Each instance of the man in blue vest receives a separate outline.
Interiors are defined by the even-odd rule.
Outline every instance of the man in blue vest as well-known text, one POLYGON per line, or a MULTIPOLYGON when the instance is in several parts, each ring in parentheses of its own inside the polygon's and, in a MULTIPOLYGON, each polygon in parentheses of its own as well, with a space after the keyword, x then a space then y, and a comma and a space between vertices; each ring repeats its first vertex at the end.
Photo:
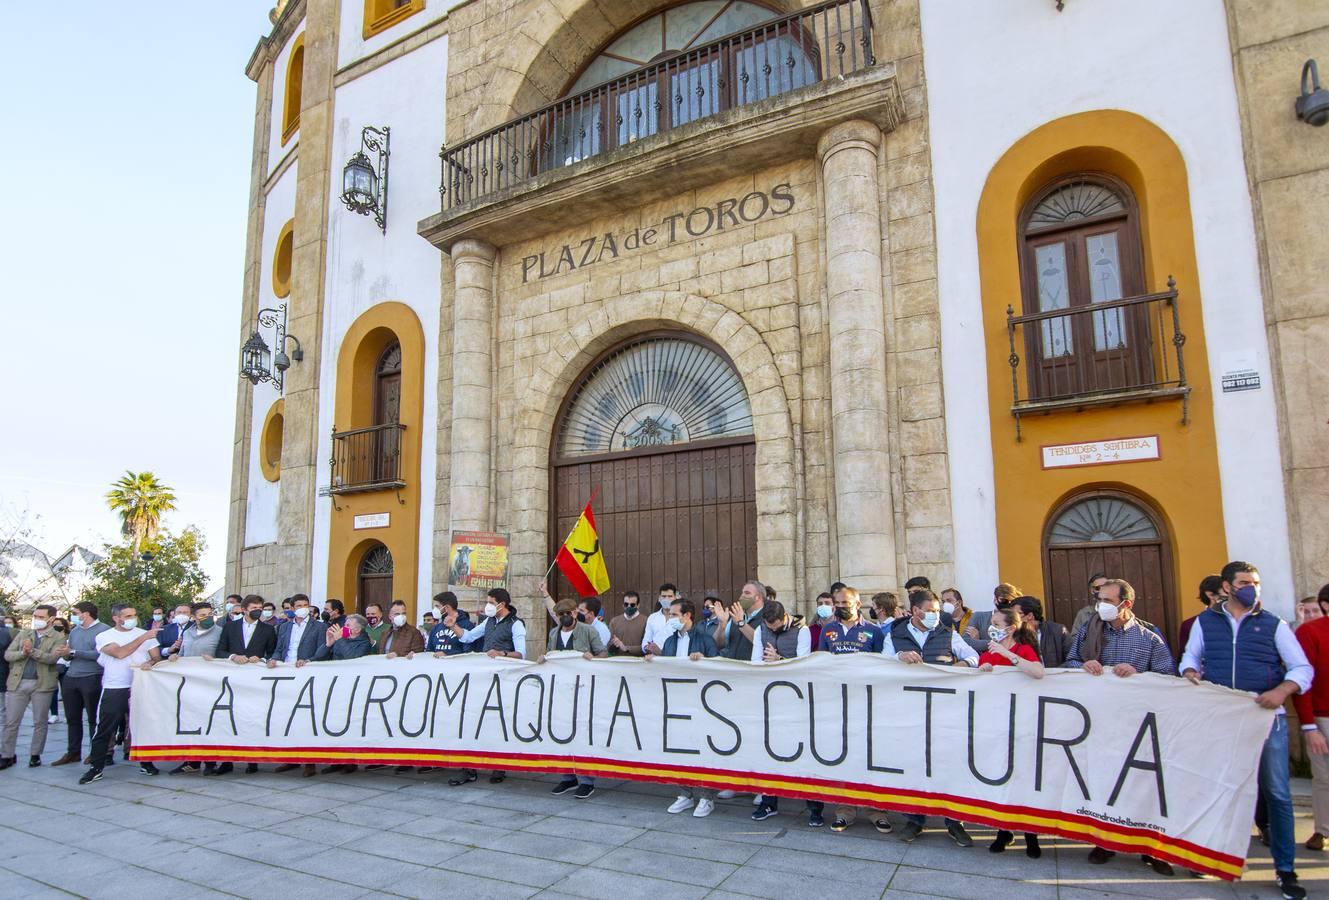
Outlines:
MULTIPOLYGON (((927 587, 919 587, 909 593, 910 617, 897 619, 890 628, 890 649, 882 652, 892 655, 899 661, 911 664, 924 663, 975 667, 978 663, 978 654, 952 629, 941 624, 940 600, 927 587)), ((914 841, 924 829, 925 815, 908 814, 899 838, 908 843, 914 841)), ((945 818, 947 833, 959 847, 971 847, 974 842, 958 820, 945 818)))
POLYGON ((1290 696, 1309 690, 1314 672, 1287 622, 1262 609, 1260 602, 1260 577, 1256 566, 1245 561, 1229 562, 1221 572, 1223 593, 1228 599, 1201 612, 1191 630, 1181 662, 1182 674, 1195 685, 1205 681, 1256 694, 1255 703, 1276 712, 1275 720, 1261 752, 1258 774, 1259 789, 1269 813, 1270 848, 1283 898, 1298 900, 1307 896, 1294 871, 1295 851, 1294 822, 1289 773, 1288 734, 1284 703, 1290 696))

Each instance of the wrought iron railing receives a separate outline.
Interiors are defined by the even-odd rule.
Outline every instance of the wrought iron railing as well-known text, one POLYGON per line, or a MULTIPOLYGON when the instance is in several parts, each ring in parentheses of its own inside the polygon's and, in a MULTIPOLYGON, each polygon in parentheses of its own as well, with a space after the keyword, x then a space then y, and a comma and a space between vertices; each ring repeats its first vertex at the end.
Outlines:
POLYGON ((512 120, 450 148, 442 148, 441 205, 444 212, 518 185, 548 171, 587 159, 681 125, 829 79, 842 77, 873 65, 872 20, 868 0, 832 0, 673 55, 512 120))
POLYGON ((1176 280, 1169 276, 1167 291, 1015 316, 1012 306, 1007 307, 1013 400, 1012 411, 1017 419, 1017 433, 1021 414, 1062 408, 1109 404, 1137 399, 1181 398, 1183 406, 1182 421, 1187 421, 1188 388, 1184 358, 1185 336, 1181 329, 1176 280), (1027 394, 1021 396, 1022 382, 1027 394))
POLYGON ((334 429, 332 450, 330 491, 334 494, 376 490, 391 490, 406 486, 402 479, 401 454, 405 424, 386 424, 339 432, 334 429))

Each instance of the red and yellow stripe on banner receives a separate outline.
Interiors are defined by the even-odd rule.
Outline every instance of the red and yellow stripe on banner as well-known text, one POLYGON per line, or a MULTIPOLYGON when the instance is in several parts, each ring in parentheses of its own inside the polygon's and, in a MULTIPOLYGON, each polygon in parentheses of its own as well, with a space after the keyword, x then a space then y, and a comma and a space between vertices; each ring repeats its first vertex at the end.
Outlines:
POLYGON ((370 747, 347 748, 192 745, 135 745, 132 749, 132 759, 150 761, 196 759, 215 761, 371 765, 375 764, 438 767, 496 768, 542 772, 565 772, 571 768, 582 774, 621 779, 758 792, 782 797, 843 803, 910 813, 940 815, 1007 830, 1031 832, 1087 841, 1114 851, 1145 854, 1189 869, 1233 881, 1241 876, 1245 859, 1215 851, 1147 829, 1100 821, 1091 816, 996 803, 940 793, 880 788, 850 782, 796 777, 792 778, 729 770, 606 760, 598 758, 509 753, 483 753, 435 750, 404 750, 370 747))

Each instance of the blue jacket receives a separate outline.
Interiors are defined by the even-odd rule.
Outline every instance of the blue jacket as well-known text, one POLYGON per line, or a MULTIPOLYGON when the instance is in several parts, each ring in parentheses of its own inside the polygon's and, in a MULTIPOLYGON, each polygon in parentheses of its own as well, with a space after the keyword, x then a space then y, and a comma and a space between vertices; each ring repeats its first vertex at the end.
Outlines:
MULTIPOLYGON (((440 622, 431 630, 426 643, 426 652, 442 652, 446 655, 455 655, 467 652, 467 648, 449 627, 440 622)), ((465 612, 459 610, 456 624, 468 632, 474 625, 465 612)), ((474 646, 479 646, 482 642, 476 641, 474 646)))
MULTIPOLYGON (((693 653, 701 653, 703 657, 710 658, 718 656, 719 652, 713 637, 700 627, 694 627, 690 633, 689 655, 693 653)), ((678 633, 671 633, 661 649, 661 657, 674 657, 677 651, 678 639, 678 633)))
POLYGON ((158 639, 159 649, 164 659, 169 656, 169 648, 181 637, 182 629, 173 622, 169 621, 158 631, 158 639))
MULTIPOLYGON (((308 619, 296 651, 296 660, 313 660, 320 646, 326 646, 327 625, 311 615, 308 619)), ((282 621, 278 627, 276 648, 271 658, 283 663, 286 658, 295 624, 293 620, 282 621)))
POLYGON ((320 661, 331 659, 336 660, 342 660, 359 658, 371 654, 374 648, 367 634, 363 633, 354 637, 338 639, 330 648, 326 643, 326 631, 325 631, 324 643, 320 646, 313 659, 320 661))
POLYGON ((1202 629, 1204 643, 1202 666, 1202 680, 1260 694, 1284 682, 1287 671, 1277 647, 1275 636, 1281 620, 1275 615, 1260 609, 1253 610, 1241 620, 1234 640, 1232 625, 1227 615, 1219 609, 1210 608, 1197 617, 1196 625, 1202 629))

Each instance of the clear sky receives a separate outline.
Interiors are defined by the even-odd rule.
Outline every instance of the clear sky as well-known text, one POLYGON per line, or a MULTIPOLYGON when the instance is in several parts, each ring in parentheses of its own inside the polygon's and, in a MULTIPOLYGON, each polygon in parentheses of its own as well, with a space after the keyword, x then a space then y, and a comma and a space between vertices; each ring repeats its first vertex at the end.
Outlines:
POLYGON ((96 549, 118 535, 118 520, 106 509, 102 495, 125 469, 152 471, 177 491, 179 509, 165 520, 170 529, 198 524, 208 540, 206 569, 214 590, 223 576, 238 368, 239 322, 256 88, 243 71, 257 40, 268 31, 271 0, 184 3, 138 3, 5 4, 6 49, 0 56, 0 179, 5 206, 0 218, 0 355, 4 383, 0 393, 0 508, 11 515, 25 508, 36 520, 34 543, 54 556, 76 541, 96 549))

